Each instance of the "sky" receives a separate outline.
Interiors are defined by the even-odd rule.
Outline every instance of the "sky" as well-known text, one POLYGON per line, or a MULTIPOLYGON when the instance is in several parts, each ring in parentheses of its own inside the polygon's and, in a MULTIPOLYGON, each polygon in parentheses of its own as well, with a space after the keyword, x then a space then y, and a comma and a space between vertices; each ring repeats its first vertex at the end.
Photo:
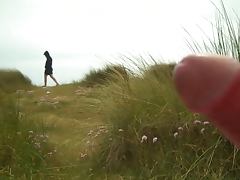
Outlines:
MULTIPOLYGON (((207 33, 211 33, 210 24, 216 11, 210 0, 205 0, 101 0, 0 0, 0 68, 17 69, 30 78, 34 84, 41 85, 43 82, 43 76, 45 60, 43 54, 45 50, 49 51, 53 59, 53 63, 54 75, 60 83, 67 83, 72 81, 81 79, 91 68, 99 68, 109 62, 118 63, 120 61, 119 55, 145 55, 150 54, 157 59, 163 59, 167 61, 178 61, 184 56, 191 52, 187 47, 184 40, 187 36, 183 29, 187 29, 196 39, 200 39, 198 25, 207 33)), ((222 0, 228 8, 240 13, 240 2, 237 0, 222 0)), ((212 0, 213 3, 219 4, 220 0, 212 0)))

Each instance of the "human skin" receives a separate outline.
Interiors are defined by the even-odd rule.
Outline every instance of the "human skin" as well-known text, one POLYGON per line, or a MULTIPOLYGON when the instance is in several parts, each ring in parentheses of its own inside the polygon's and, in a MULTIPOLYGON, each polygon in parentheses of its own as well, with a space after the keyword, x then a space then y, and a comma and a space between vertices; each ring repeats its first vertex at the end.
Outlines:
POLYGON ((199 113, 206 115, 215 126, 234 144, 238 147, 240 147, 240 64, 235 60, 231 58, 222 56, 199 56, 191 55, 182 59, 182 60, 175 68, 173 74, 173 78, 177 92, 178 92, 182 100, 191 111, 199 113))

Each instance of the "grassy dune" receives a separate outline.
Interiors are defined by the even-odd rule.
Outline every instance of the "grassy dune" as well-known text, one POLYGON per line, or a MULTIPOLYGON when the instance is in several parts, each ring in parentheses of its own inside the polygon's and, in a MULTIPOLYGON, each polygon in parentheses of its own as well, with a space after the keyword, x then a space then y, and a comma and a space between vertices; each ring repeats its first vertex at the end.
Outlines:
MULTIPOLYGON (((81 175, 80 169, 84 173, 88 172, 88 168, 80 168, 84 166, 85 162, 91 155, 96 145, 95 141, 102 137, 95 137, 96 133, 101 129, 106 129, 101 120, 100 101, 97 97, 98 90, 80 87, 75 84, 64 85, 57 87, 44 88, 31 86, 31 84, 25 84, 25 80, 17 82, 22 86, 12 86, 12 84, 5 84, 5 88, 9 92, 1 91, 1 113, 0 120, 3 130, 0 134, 0 157, 1 161, 0 166, 0 178, 5 178, 30 179, 28 178, 39 179, 56 179, 63 178, 68 179, 72 177, 76 178, 81 175), (90 130, 92 134, 88 134, 90 130)), ((12 77, 13 70, 8 74, 12 77)))
MULTIPOLYGON (((115 173, 126 179, 211 179, 232 178, 239 176, 238 167, 238 152, 226 139, 222 137, 214 127, 210 124, 206 118, 199 115, 190 113, 181 103, 174 89, 172 82, 172 71, 173 65, 163 64, 156 64, 138 68, 141 76, 130 76, 128 80, 124 80, 120 78, 117 82, 111 83, 108 87, 104 88, 102 96, 104 121, 108 124, 110 133, 101 144, 97 161, 98 165, 94 169, 96 172, 115 173)), ((93 177, 99 177, 98 173, 93 177)))
POLYGON ((20 72, 16 70, 1 70, 0 68, 0 90, 6 92, 13 92, 24 87, 25 88, 29 88, 31 85, 31 80, 24 75, 20 72))
POLYGON ((45 88, 23 85, 21 90, 2 92, 1 107, 2 114, 0 121, 4 131, 1 132, 0 157, 1 161, 0 168, 0 178, 5 179, 115 179, 208 179, 231 179, 239 175, 238 152, 228 141, 221 137, 215 128, 203 117, 198 114, 193 114, 187 111, 175 93, 171 79, 174 65, 162 64, 153 64, 140 69, 138 75, 134 75, 132 72, 128 73, 128 78, 117 72, 106 74, 114 77, 114 81, 109 80, 107 83, 89 88, 77 83, 45 88))

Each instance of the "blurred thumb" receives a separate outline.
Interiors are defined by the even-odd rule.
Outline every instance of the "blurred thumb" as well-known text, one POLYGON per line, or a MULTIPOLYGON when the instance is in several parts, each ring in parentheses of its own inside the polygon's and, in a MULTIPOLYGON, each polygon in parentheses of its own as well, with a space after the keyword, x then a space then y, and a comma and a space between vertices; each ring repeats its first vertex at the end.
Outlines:
POLYGON ((175 86, 181 98, 186 105, 191 111, 201 113, 209 117, 209 118, 218 129, 232 142, 237 146, 240 147, 240 65, 237 61, 233 59, 228 57, 212 56, 187 56, 175 67, 174 72, 174 80, 175 86))

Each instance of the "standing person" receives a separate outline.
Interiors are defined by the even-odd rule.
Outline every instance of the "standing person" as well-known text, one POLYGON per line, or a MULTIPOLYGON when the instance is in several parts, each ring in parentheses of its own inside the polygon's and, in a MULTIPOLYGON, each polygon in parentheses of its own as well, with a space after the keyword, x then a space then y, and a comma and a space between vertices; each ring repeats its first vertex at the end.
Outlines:
POLYGON ((53 80, 56 84, 56 85, 60 85, 59 84, 55 78, 53 76, 52 60, 52 59, 48 51, 45 51, 44 54, 47 59, 45 65, 44 80, 44 86, 42 87, 46 87, 47 85, 47 76, 49 75, 53 80))

